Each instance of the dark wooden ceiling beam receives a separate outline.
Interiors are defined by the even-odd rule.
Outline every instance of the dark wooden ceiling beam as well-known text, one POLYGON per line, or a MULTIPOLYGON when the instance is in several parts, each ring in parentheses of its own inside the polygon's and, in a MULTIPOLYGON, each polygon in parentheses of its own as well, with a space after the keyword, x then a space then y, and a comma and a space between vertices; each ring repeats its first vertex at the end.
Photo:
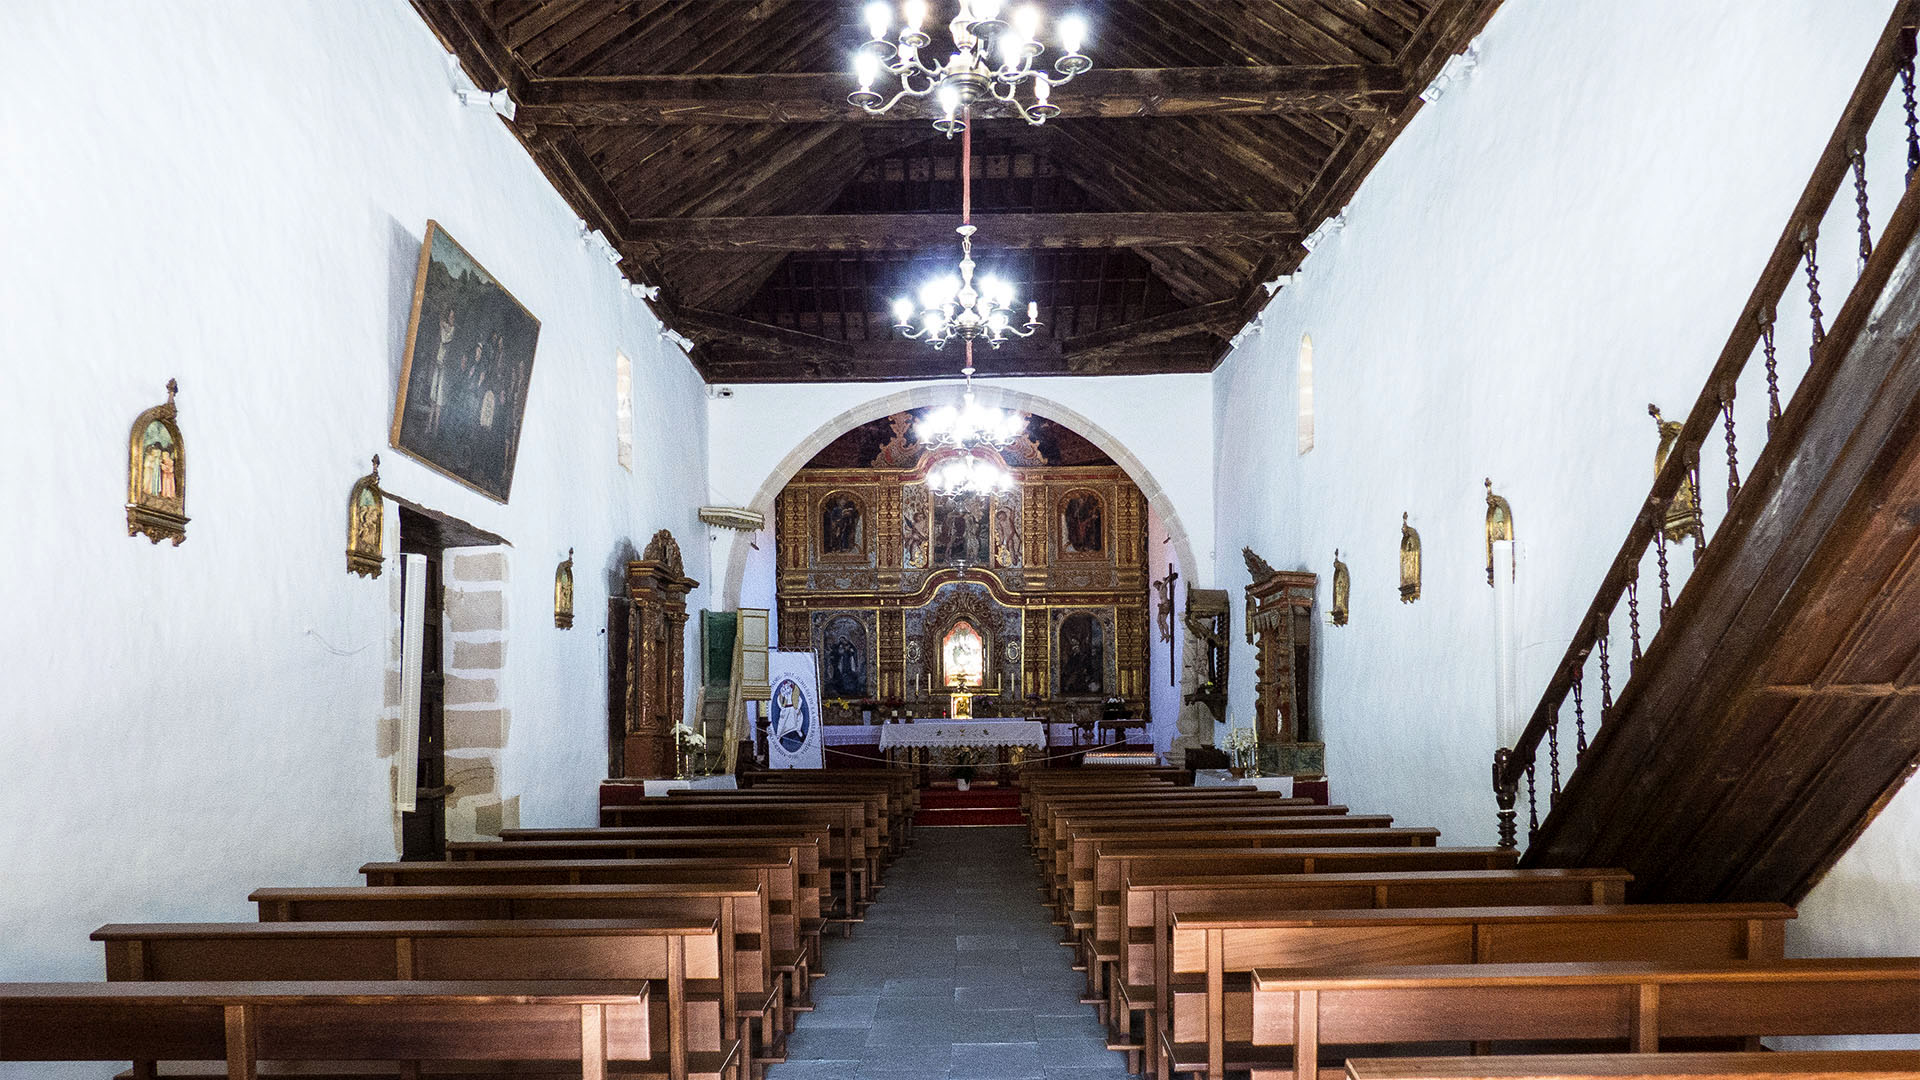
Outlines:
MULTIPOLYGON (((533 123, 596 125, 743 124, 925 120, 938 108, 924 99, 907 100, 883 116, 873 116, 846 103, 854 84, 849 73, 813 73, 579 77, 529 80, 515 96, 521 114, 533 123)), ((1390 110, 1403 103, 1409 88, 1401 69, 1391 65, 1346 64, 1246 67, 1094 69, 1053 92, 1053 102, 1072 117, 1137 117, 1293 113, 1332 110, 1371 112, 1390 110)))
MULTIPOLYGON (((942 214, 831 214, 815 215, 637 219, 627 223, 621 231, 628 243, 667 251, 768 252, 811 251, 919 251, 955 242, 955 216, 942 214)), ((1000 248, 1209 247, 1259 247, 1298 238, 1302 233, 1292 212, 1094 213, 1033 213, 975 214, 981 242, 1000 248)))

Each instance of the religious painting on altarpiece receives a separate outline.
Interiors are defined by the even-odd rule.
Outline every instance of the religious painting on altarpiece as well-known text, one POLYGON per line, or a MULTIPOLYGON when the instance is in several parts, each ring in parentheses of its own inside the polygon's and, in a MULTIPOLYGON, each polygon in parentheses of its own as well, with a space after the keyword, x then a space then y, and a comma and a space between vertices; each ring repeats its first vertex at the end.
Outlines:
POLYGON ((950 565, 963 564, 979 566, 990 565, 991 555, 990 528, 990 506, 986 500, 974 499, 959 501, 935 500, 934 514, 933 559, 935 565, 950 565))
POLYGON ((875 611, 819 613, 815 617, 815 654, 819 663, 821 695, 827 699, 858 700, 872 697, 875 630, 875 611))
POLYGON ((1104 696, 1111 693, 1115 685, 1112 668, 1114 635, 1112 612, 1102 611, 1056 611, 1052 613, 1054 626, 1054 691, 1057 696, 1068 697, 1104 696))
POLYGON ((1104 501, 1099 493, 1083 488, 1069 491, 1059 498, 1059 533, 1057 550, 1063 558, 1097 558, 1105 555, 1107 526, 1104 501))
POLYGON ((828 493, 820 502, 818 512, 819 520, 817 536, 820 557, 832 561, 865 561, 868 545, 867 517, 863 500, 850 492, 842 490, 828 493))
POLYGON ((436 223, 430 220, 421 249, 391 433, 392 446, 499 502, 508 502, 541 323, 436 223))

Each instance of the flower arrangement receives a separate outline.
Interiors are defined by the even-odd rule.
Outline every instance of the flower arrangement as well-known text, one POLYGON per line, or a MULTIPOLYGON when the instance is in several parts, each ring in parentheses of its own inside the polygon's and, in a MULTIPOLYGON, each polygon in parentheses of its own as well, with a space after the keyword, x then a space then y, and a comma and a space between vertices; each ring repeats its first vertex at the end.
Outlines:
POLYGON ((686 779, 688 754, 689 750, 705 750, 707 746, 707 737, 681 720, 671 730, 671 734, 675 737, 677 772, 679 778, 686 779))
POLYGON ((950 751, 951 759, 951 772, 956 782, 962 785, 970 784, 977 768, 984 756, 983 751, 977 747, 964 746, 954 748, 950 751))

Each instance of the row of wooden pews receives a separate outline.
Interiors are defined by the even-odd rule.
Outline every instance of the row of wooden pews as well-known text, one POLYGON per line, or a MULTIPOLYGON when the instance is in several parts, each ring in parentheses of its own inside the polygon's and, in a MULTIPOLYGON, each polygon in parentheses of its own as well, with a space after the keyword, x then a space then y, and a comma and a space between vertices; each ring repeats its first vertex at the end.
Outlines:
POLYGON ((1920 959, 1784 960, 1785 904, 1627 904, 1627 871, 1520 869, 1514 850, 1439 846, 1437 831, 1247 788, 1187 788, 1163 770, 1105 768, 1031 773, 1021 780, 1031 848, 1043 874, 1043 892, 1115 1049, 1127 1052, 1130 1071, 1206 1078, 1408 1080, 1609 1077, 1796 1077, 1915 1076, 1916 1054, 1892 1052, 1763 1053, 1762 1035, 1920 1034, 1920 959))
POLYGON ((780 1060, 796 1013, 810 1009, 824 928, 837 922, 850 933, 892 858, 909 842, 915 788, 903 772, 866 770, 781 776, 742 791, 686 793, 603 810, 604 828, 509 831, 501 840, 451 845, 447 862, 367 863, 364 886, 256 889, 257 923, 106 925, 92 934, 105 948, 106 983, 0 984, 0 1061, 133 1061, 132 1077, 221 1076, 238 1080, 287 1072, 304 1076, 661 1078, 665 1080, 755 1080, 780 1060))

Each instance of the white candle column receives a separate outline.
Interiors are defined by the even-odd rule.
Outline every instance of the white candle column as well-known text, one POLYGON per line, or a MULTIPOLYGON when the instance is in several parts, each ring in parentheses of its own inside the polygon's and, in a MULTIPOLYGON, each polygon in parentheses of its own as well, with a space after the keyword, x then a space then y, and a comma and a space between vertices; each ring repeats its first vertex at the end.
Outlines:
POLYGON ((397 790, 399 809, 403 812, 415 812, 418 779, 419 726, 422 684, 426 578, 426 556, 422 554, 402 555, 404 588, 403 600, 400 726, 397 762, 397 790))
POLYGON ((1518 647, 1515 593, 1515 542, 1497 540, 1493 545, 1495 720, 1498 745, 1513 749, 1524 732, 1526 717, 1521 710, 1517 685, 1518 647))

